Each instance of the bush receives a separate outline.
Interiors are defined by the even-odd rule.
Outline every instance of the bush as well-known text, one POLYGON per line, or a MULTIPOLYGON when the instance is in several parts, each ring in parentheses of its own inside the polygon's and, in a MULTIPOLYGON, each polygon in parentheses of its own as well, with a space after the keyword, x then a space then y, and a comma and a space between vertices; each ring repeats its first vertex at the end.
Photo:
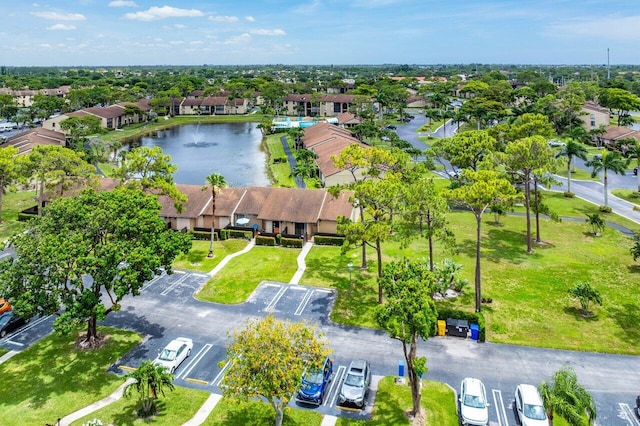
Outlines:
POLYGON ((314 236, 314 243, 318 245, 341 246, 342 246, 345 240, 345 238, 340 236, 323 236, 318 235, 314 236))
MULTIPOLYGON (((482 313, 470 312, 460 310, 452 308, 438 306, 437 302, 436 304, 438 313, 438 320, 445 320, 449 318, 453 318, 467 320, 470 324, 473 323, 478 324, 479 328, 479 341, 484 342, 486 339, 485 320, 482 313)), ((433 331, 432 335, 436 335, 437 328, 433 331)))
MULTIPOLYGON (((193 235, 193 239, 198 240, 202 240, 207 241, 211 239, 211 232, 201 231, 192 231, 193 235)), ((214 235, 214 240, 217 241, 219 240, 218 234, 216 232, 214 235)))
POLYGON ((229 233, 227 229, 221 229, 219 233, 220 234, 220 238, 221 240, 225 240, 229 239, 229 233))
POLYGON ((600 212, 605 213, 610 213, 612 212, 612 208, 609 206, 600 206, 599 209, 600 212))
POLYGON ((567 191, 566 191, 563 193, 564 197, 569 198, 573 198, 575 197, 575 193, 567 191))
POLYGON ((251 240, 252 237, 253 239, 253 231, 246 231, 236 230, 230 229, 232 230, 227 230, 228 232, 228 238, 237 238, 251 240))
POLYGON ((276 233, 275 240, 277 245, 280 245, 281 243, 282 236, 279 232, 277 235, 276 233))
POLYGON ((38 216, 34 214, 28 214, 24 213, 20 212, 22 213, 18 213, 18 217, 17 219, 18 221, 27 222, 32 219, 38 216))
POLYGON ((280 244, 284 247, 298 248, 302 248, 304 244, 304 240, 297 238, 281 238, 280 244))
POLYGON ((275 246, 276 244, 276 240, 274 237, 264 236, 257 236, 256 239, 255 243, 256 245, 269 246, 275 246))

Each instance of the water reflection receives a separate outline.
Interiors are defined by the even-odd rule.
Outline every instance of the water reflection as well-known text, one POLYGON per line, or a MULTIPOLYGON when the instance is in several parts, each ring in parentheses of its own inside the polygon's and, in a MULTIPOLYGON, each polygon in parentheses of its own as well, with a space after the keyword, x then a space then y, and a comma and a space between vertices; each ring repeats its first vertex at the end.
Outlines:
POLYGON ((132 144, 132 146, 159 146, 167 154, 171 156, 173 164, 177 165, 178 170, 174 175, 174 182, 184 184, 204 184, 207 175, 215 172, 223 175, 230 186, 247 186, 252 185, 267 186, 271 184, 266 173, 266 155, 261 148, 262 133, 257 127, 257 123, 222 123, 220 124, 188 124, 161 131, 154 136, 147 136, 132 144))

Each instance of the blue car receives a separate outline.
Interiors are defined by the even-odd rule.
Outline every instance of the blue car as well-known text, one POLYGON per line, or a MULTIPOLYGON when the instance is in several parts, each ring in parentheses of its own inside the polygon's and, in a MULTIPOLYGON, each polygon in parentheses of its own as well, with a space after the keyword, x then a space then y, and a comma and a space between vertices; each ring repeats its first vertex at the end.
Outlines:
POLYGON ((307 371, 303 374, 302 383, 295 397, 296 401, 303 403, 317 405, 321 405, 326 391, 327 391, 328 385, 332 378, 333 372, 333 364, 331 359, 327 357, 324 361, 323 365, 320 369, 307 371))

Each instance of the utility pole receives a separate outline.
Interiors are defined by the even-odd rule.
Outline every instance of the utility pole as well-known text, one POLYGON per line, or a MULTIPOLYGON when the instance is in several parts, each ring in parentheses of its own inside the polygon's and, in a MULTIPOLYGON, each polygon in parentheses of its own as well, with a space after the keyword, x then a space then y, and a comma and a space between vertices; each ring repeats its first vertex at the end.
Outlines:
POLYGON ((607 48, 607 80, 611 79, 610 78, 610 61, 609 48, 607 48))

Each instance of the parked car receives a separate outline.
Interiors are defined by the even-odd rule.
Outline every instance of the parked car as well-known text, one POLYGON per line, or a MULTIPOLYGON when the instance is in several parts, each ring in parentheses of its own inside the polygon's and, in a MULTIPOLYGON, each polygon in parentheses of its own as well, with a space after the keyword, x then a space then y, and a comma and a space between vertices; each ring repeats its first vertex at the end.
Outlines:
POLYGON ((636 176, 638 175, 638 167, 636 167, 638 166, 634 167, 633 171, 633 175, 636 176))
POLYGON ((167 345, 153 362, 153 364, 165 367, 172 375, 179 366, 190 354, 193 347, 192 339, 180 337, 173 340, 167 345))
POLYGON ((389 124, 385 126, 384 125, 383 129, 392 130, 396 130, 397 128, 398 127, 392 124, 389 124))
POLYGON ((402 117, 404 118, 399 119, 399 121, 404 122, 406 123, 411 121, 411 118, 407 117, 402 117))
POLYGON ((488 425, 488 405, 486 397, 486 392, 484 384, 478 379, 472 378, 464 378, 461 384, 459 397, 460 411, 459 409, 461 425, 466 426, 484 426, 488 425))
POLYGON ((16 330, 28 322, 25 319, 18 315, 13 311, 7 311, 0 316, 0 338, 4 338, 7 334, 12 332, 16 330))
POLYGON ((345 376, 338 398, 338 403, 341 405, 351 404, 363 409, 366 404, 366 397, 368 393, 371 382, 371 371, 369 361, 360 359, 351 362, 345 376))
POLYGON ((453 167, 452 170, 448 170, 447 173, 451 178, 453 178, 458 179, 460 176, 460 169, 456 168, 458 167, 453 167))
POLYGON ((602 155, 600 154, 597 154, 593 155, 593 160, 602 160, 602 155))
POLYGON ((10 304, 6 299, 0 298, 0 314, 1 314, 5 312, 10 311, 12 310, 12 306, 10 304))
POLYGON ((564 142, 554 139, 552 139, 548 141, 549 148, 550 147, 564 147, 566 144, 564 142))
POLYGON ((548 426, 549 424, 545 409, 540 396, 536 387, 528 384, 521 384, 517 386, 515 393, 515 402, 514 407, 521 426, 548 426))
POLYGON ((296 401, 304 403, 319 405, 323 404, 324 395, 327 390, 333 374, 333 362, 328 356, 324 361, 320 369, 306 370, 302 377, 302 383, 295 397, 296 401))

